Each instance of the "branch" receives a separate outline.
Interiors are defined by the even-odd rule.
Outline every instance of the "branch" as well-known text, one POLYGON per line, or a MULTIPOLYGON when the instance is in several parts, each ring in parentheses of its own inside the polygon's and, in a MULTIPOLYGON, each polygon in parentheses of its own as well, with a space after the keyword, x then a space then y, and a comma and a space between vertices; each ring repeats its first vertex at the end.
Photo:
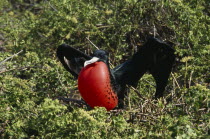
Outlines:
POLYGON ((99 46, 98 48, 87 36, 86 39, 98 50, 99 50, 99 46))
POLYGON ((22 50, 17 53, 11 56, 0 62, 0 65, 4 63, 10 59, 11 59, 16 56, 22 52, 24 51, 22 50))
POLYGON ((181 89, 178 82, 177 81, 173 73, 171 71, 172 76, 175 81, 175 82, 177 85, 179 89, 181 89))
POLYGON ((151 86, 156 87, 156 85, 152 83, 145 79, 142 79, 142 81, 144 81, 150 84, 151 86))
POLYGON ((146 100, 140 93, 137 89, 131 86, 126 85, 128 86, 126 87, 132 88, 130 89, 134 90, 134 93, 135 91, 137 95, 141 98, 145 100, 146 100))
POLYGON ((13 68, 8 70, 0 71, 0 74, 7 72, 9 72, 15 70, 24 70, 36 67, 37 66, 30 66, 26 67, 21 67, 13 68))

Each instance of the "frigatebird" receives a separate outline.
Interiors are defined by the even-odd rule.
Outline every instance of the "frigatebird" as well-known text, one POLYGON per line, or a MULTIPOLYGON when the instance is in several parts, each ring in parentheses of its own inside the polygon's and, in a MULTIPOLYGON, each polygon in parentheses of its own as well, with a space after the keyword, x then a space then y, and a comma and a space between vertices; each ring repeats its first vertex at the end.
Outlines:
POLYGON ((128 60, 112 69, 110 68, 109 59, 109 52, 102 50, 96 50, 91 56, 84 53, 76 49, 65 44, 60 45, 57 50, 57 56, 60 61, 66 70, 70 72, 74 77, 78 79, 78 88, 83 98, 91 107, 100 106, 105 107, 109 110, 115 108, 117 104, 119 108, 123 108, 123 100, 127 93, 127 86, 137 87, 138 82, 143 75, 148 71, 154 77, 156 84, 156 89, 155 98, 159 98, 163 96, 163 93, 167 84, 175 59, 174 49, 168 44, 156 38, 151 37, 147 40, 145 44, 139 48, 135 54, 128 60))

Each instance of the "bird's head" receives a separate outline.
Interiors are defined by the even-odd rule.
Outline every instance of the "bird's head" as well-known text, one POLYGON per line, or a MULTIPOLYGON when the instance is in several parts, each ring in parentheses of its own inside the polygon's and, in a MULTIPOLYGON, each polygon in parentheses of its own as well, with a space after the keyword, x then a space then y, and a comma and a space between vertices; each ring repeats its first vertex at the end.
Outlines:
POLYGON ((84 67, 90 64, 94 63, 98 61, 101 61, 107 64, 108 64, 108 59, 109 53, 103 50, 96 50, 93 54, 93 55, 92 59, 85 61, 84 66, 84 67))

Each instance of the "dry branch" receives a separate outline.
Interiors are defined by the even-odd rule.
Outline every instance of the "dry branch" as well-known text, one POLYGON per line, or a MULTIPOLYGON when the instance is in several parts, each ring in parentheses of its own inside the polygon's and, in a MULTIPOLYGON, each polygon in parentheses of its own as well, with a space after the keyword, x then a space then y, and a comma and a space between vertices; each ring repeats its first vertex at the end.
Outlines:
POLYGON ((11 59, 16 56, 22 52, 24 51, 22 50, 17 53, 11 56, 0 62, 0 65, 4 63, 10 59, 11 59))

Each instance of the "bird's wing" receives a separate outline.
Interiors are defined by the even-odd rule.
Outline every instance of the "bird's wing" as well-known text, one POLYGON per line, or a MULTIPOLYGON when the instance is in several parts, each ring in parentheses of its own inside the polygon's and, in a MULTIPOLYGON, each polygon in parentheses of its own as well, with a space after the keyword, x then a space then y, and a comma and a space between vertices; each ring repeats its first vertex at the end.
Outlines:
POLYGON ((82 67, 84 67, 84 63, 86 60, 90 60, 92 57, 76 49, 65 44, 63 44, 59 46, 57 50, 57 56, 61 63, 62 63, 66 70, 70 72, 73 76, 77 78, 80 71, 81 71, 82 67))
POLYGON ((148 71, 151 73, 154 78, 156 82, 156 97, 160 97, 163 95, 163 91, 164 91, 167 84, 167 82, 175 60, 174 50, 167 44, 155 38, 150 38, 134 55, 131 59, 118 66, 112 70, 113 73, 117 82, 122 85, 130 85, 135 87, 138 83, 139 79, 148 71))

